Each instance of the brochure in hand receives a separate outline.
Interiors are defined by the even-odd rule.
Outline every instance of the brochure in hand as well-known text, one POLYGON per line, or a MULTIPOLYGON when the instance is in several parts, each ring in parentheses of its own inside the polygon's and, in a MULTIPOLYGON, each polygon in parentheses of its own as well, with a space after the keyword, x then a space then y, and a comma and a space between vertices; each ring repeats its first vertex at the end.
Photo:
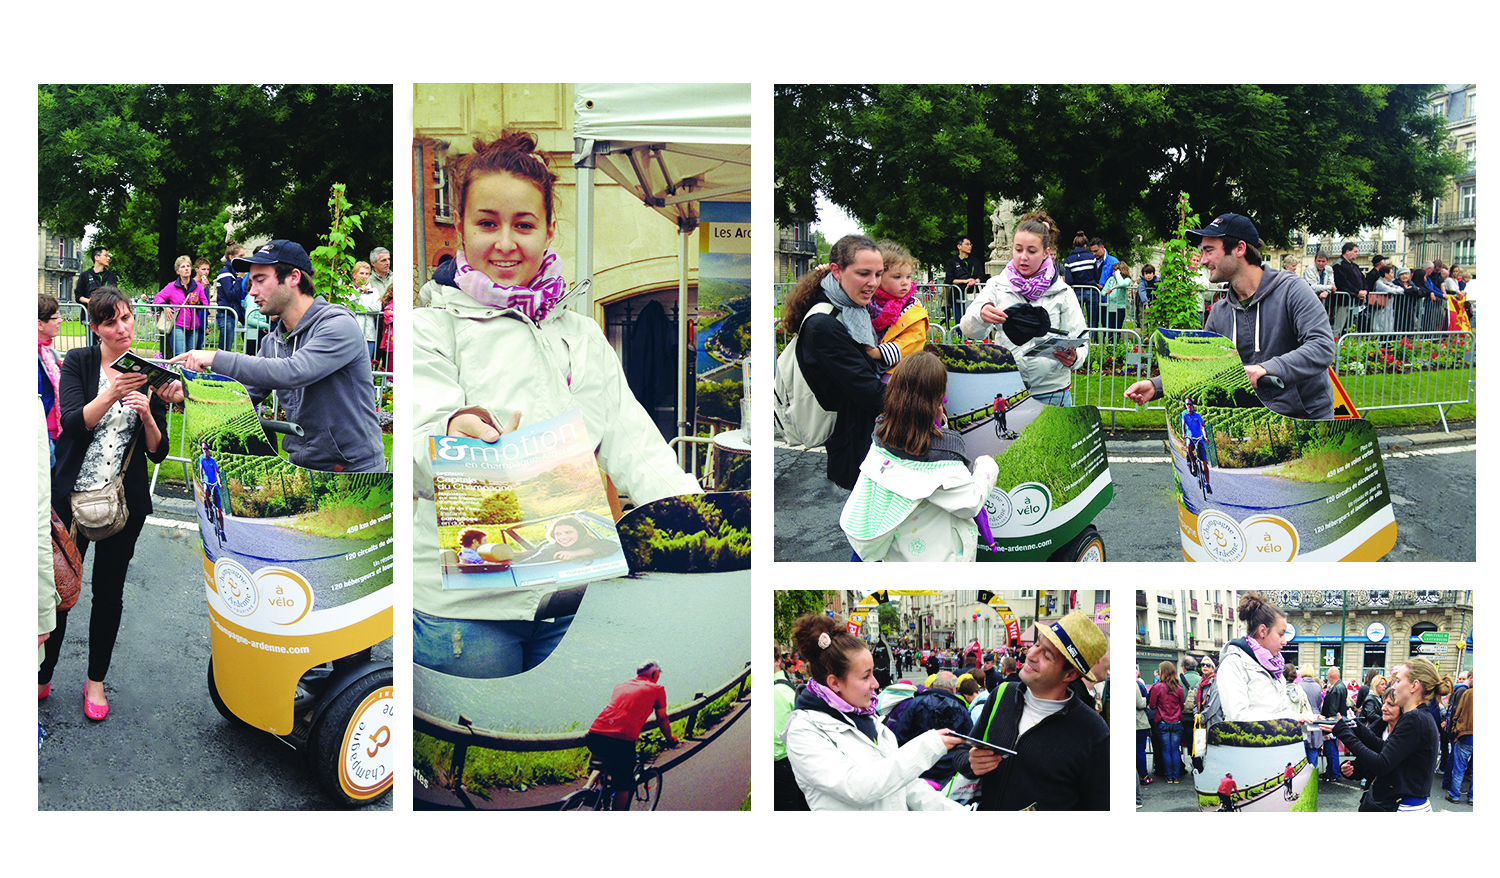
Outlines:
POLYGON ((180 380, 180 376, 164 364, 145 358, 132 351, 128 351, 110 365, 115 370, 126 373, 138 373, 147 375, 147 384, 155 390, 159 390, 168 383, 180 380))
POLYGON ((555 584, 578 584, 630 573, 580 408, 503 435, 495 444, 462 437, 429 436, 441 548, 443 589, 503 588, 555 584))
POLYGON ((1032 357, 1045 356, 1052 356, 1056 350, 1066 348, 1075 350, 1088 344, 1087 329, 1081 331, 1079 338, 1062 335, 1049 335, 1035 338, 1020 347, 1015 351, 1015 355, 1032 357))

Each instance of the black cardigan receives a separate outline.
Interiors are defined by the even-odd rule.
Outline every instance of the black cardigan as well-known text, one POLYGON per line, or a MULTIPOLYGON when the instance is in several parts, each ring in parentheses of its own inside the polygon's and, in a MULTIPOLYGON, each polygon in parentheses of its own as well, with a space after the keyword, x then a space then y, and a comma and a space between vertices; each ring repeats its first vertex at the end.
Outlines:
MULTIPOLYGON (((834 430, 826 442, 828 478, 846 490, 852 490, 858 478, 860 465, 869 450, 876 417, 882 412, 885 386, 880 380, 879 363, 868 356, 834 314, 819 314, 805 319, 799 332, 797 359, 810 388, 822 407, 837 414, 834 430)), ((809 306, 829 301, 821 290, 816 292, 809 306)))
MULTIPOLYGON (((61 413, 61 432, 54 445, 57 462, 52 474, 52 505, 65 524, 71 524, 71 494, 95 431, 84 424, 83 408, 98 395, 102 348, 95 346, 71 350, 62 363, 59 386, 61 413)), ((162 442, 156 452, 148 453, 143 431, 135 445, 133 456, 124 478, 124 490, 127 506, 132 517, 153 512, 151 500, 147 459, 159 463, 169 454, 169 444, 166 423, 166 403, 155 394, 151 398, 151 413, 162 435, 162 442)))
POLYGON ((1397 798, 1430 798, 1432 781, 1439 759, 1439 734, 1436 724, 1427 707, 1423 706, 1403 713, 1389 738, 1382 741, 1379 735, 1361 724, 1340 720, 1334 732, 1356 758, 1359 771, 1367 777, 1394 781, 1394 791, 1397 798))
MULTIPOLYGON (((1024 684, 1010 682, 1001 698, 990 698, 974 728, 974 736, 1018 752, 1016 756, 1004 755, 998 767, 982 777, 979 810, 1021 810, 1035 803, 1037 810, 1109 810, 1109 728, 1099 714, 1072 690, 1067 704, 1058 712, 1045 717, 1025 735, 1016 740, 1022 713, 1024 684), (998 709, 999 713, 990 724, 990 714, 998 709)), ((958 745, 965 751, 959 759, 959 769, 969 777, 967 745, 958 745)))

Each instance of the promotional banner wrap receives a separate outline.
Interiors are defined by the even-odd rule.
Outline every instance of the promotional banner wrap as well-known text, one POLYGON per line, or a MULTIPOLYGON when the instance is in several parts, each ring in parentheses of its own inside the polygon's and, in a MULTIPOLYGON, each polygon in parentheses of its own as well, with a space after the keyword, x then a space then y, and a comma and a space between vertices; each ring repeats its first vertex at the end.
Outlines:
POLYGON ((1183 553, 1187 561, 1253 561, 1378 560, 1395 546, 1396 524, 1376 434, 1371 424, 1358 418, 1327 421, 1300 420, 1272 412, 1261 403, 1229 338, 1199 331, 1159 329, 1153 337, 1164 392, 1169 443, 1173 457, 1183 553))
POLYGON ((296 720, 293 707, 299 679, 312 667, 361 652, 392 636, 393 488, 390 473, 324 473, 300 468, 275 454, 244 386, 224 378, 189 373, 185 376, 184 443, 198 516, 217 694, 234 715, 253 726, 278 735, 292 734, 296 720))
POLYGON ((1010 352, 993 344, 929 345, 925 349, 941 358, 947 367, 948 388, 945 410, 949 426, 962 433, 969 458, 991 454, 999 467, 999 478, 984 507, 995 546, 991 549, 980 536, 978 561, 1044 561, 1080 533, 1114 497, 1098 409, 1091 406, 1065 407, 1043 405, 1030 397, 1010 352))
POLYGON ((1202 771, 1192 774, 1200 810, 1217 811, 1222 804, 1217 791, 1228 775, 1232 780, 1234 789, 1230 795, 1234 806, 1243 811, 1278 812, 1312 810, 1317 796, 1302 797, 1310 782, 1316 789, 1315 770, 1307 761, 1303 740, 1303 725, 1293 718, 1260 721, 1218 722, 1208 729, 1202 771))

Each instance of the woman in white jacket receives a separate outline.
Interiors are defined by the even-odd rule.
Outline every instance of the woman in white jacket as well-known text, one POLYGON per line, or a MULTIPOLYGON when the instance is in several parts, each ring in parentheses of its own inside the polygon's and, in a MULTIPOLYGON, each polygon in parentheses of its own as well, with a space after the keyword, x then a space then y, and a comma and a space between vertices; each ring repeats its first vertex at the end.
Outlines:
POLYGON ((861 465, 859 478, 841 514, 840 525, 861 561, 975 561, 979 528, 975 520, 996 480, 998 469, 992 457, 983 455, 970 464, 962 434, 947 427, 944 414, 947 380, 946 366, 938 356, 922 350, 905 358, 894 368, 885 396, 885 411, 878 420, 870 449, 861 465))
MULTIPOLYGON (((1087 326, 1074 292, 1055 269, 1050 251, 1056 238, 1056 225, 1046 213, 1038 211, 1025 215, 1016 227, 1011 260, 1001 274, 991 279, 971 304, 959 324, 965 338, 980 339, 1007 321, 1007 309, 1017 305, 1030 305, 1047 310, 1053 333, 1076 337, 1087 326)), ((1021 357, 1017 365, 1031 396, 1048 405, 1072 406, 1071 385, 1072 371, 1085 362, 1089 347, 1085 344, 1075 349, 1059 348, 1052 357, 1021 357)), ((1003 332, 996 337, 1001 346, 1013 352, 1027 340, 1016 342, 1003 332)))
POLYGON ((683 472, 652 421, 631 393, 617 357, 595 321, 558 306, 566 288, 552 240, 555 224, 553 199, 555 179, 530 134, 508 134, 493 142, 478 141, 455 177, 461 246, 455 259, 439 268, 430 305, 413 315, 414 444, 413 651, 418 665, 458 677, 502 677, 530 670, 546 658, 568 630, 577 594, 558 587, 507 589, 443 589, 429 437, 449 434, 496 442, 501 434, 580 408, 600 469, 638 505, 664 497, 702 491, 693 477, 683 472))
POLYGON ((964 806, 945 798, 920 776, 960 741, 943 730, 928 730, 899 748, 892 732, 881 723, 875 709, 877 686, 873 673, 873 657, 863 642, 849 634, 840 620, 821 614, 800 617, 792 626, 795 645, 808 664, 809 684, 798 696, 783 736, 789 761, 811 810, 877 811, 938 810, 964 810, 964 806))
POLYGON ((1242 595, 1237 617, 1246 624, 1248 636, 1230 641, 1222 650, 1216 680, 1225 721, 1253 721, 1286 718, 1300 718, 1307 722, 1315 721, 1316 714, 1300 714, 1289 696, 1283 676, 1285 665, 1281 652, 1286 640, 1287 626, 1285 614, 1255 591, 1242 595))

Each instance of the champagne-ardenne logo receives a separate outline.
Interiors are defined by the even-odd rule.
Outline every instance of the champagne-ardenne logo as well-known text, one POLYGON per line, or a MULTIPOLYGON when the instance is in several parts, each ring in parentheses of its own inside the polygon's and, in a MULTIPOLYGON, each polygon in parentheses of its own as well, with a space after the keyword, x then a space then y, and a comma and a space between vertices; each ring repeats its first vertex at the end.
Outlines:
POLYGON ((227 607, 235 614, 242 617, 249 616, 256 610, 259 600, 258 590, 253 576, 243 565, 231 558, 221 557, 214 564, 214 574, 216 590, 227 607))
POLYGON ((1240 561, 1244 558, 1246 550, 1246 541, 1238 523, 1228 516, 1215 510, 1207 510, 1198 516, 1198 534, 1199 542, 1214 561, 1227 563, 1240 561))
POLYGON ((984 505, 989 524, 992 530, 1000 529, 1011 518, 1013 511, 1013 503, 1005 491, 997 486, 992 488, 989 492, 984 505))

